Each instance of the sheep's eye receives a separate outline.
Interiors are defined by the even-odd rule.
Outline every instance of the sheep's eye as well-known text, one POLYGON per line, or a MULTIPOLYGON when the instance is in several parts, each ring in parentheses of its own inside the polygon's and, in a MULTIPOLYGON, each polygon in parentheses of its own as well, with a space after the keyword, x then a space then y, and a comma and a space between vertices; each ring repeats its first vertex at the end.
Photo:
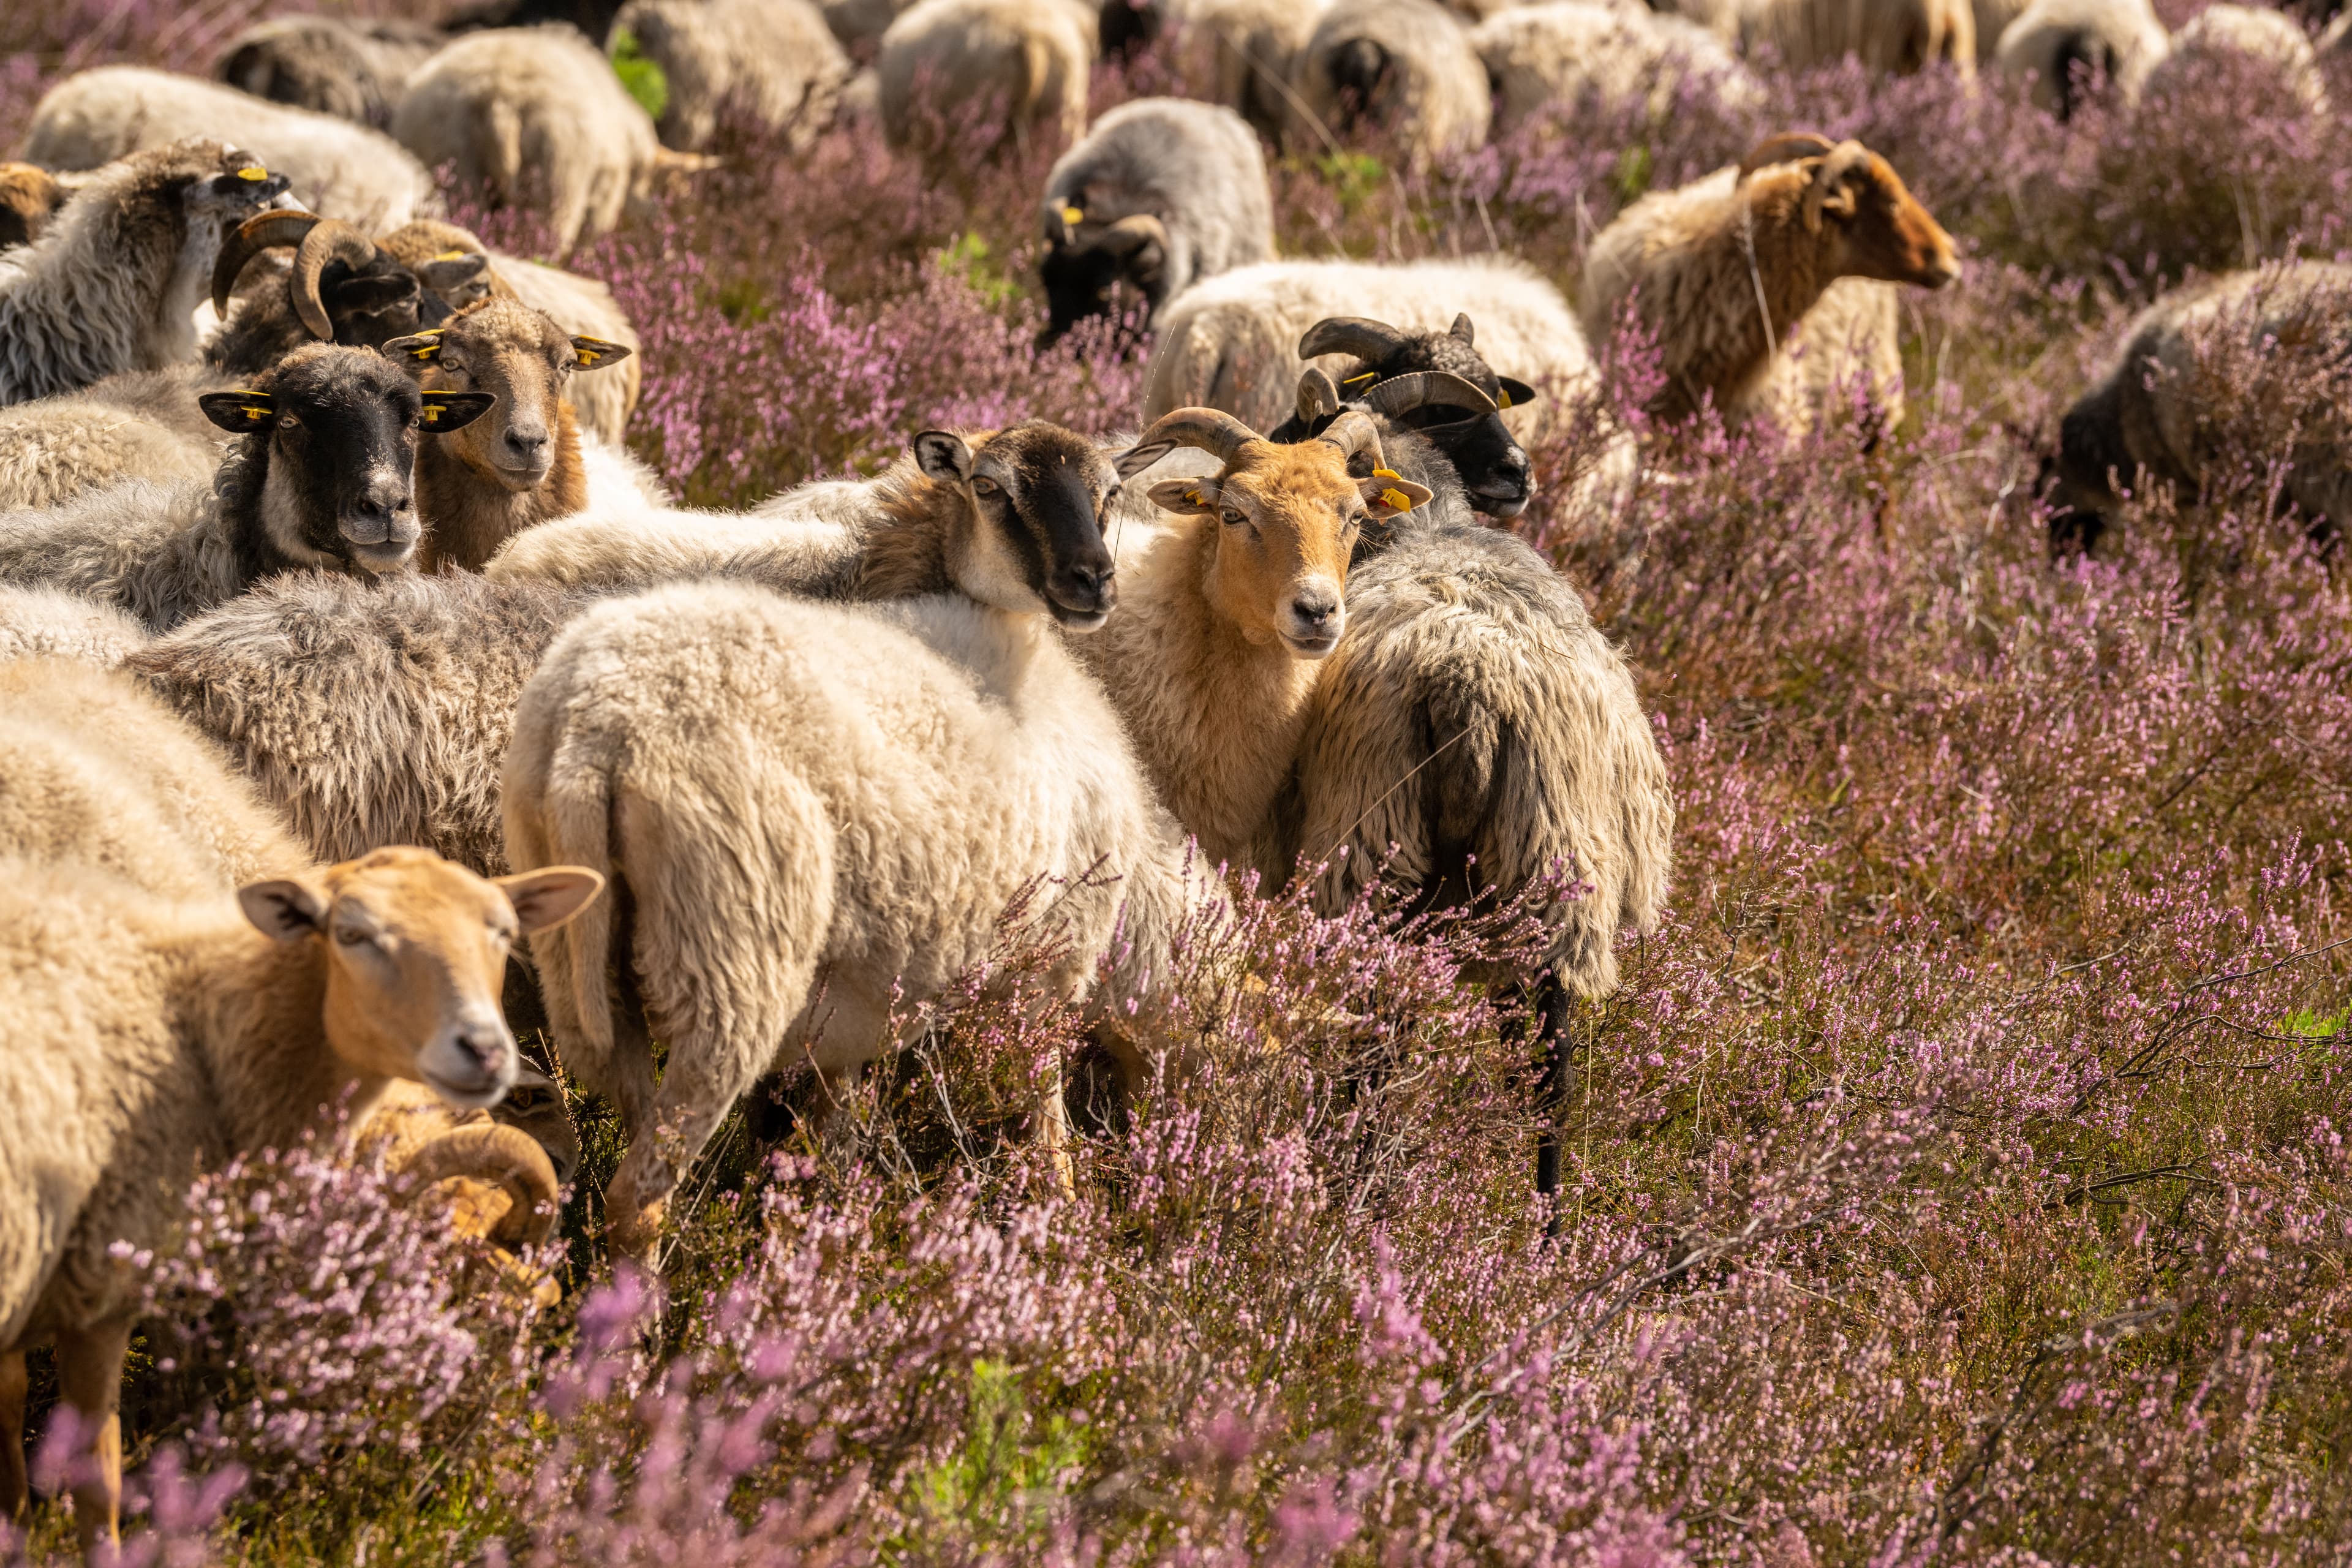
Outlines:
POLYGON ((290 413, 280 414, 277 421, 278 429, 288 431, 299 430, 301 426, 301 421, 298 416, 290 413))
POLYGON ((495 940, 502 944, 511 945, 516 937, 516 932, 511 929, 502 926, 492 926, 489 932, 495 940))
POLYGON ((1248 521, 1247 516, 1236 508, 1225 507, 1221 510, 1221 519, 1226 525, 1238 527, 1246 525, 1248 521))
POLYGON ((995 497, 1001 493, 1001 487, 994 481, 985 477, 975 477, 972 483, 975 494, 982 497, 995 497))
POLYGON ((349 948, 373 944, 374 941, 373 935, 365 930, 348 926, 338 926, 334 931, 334 937, 339 945, 349 948))

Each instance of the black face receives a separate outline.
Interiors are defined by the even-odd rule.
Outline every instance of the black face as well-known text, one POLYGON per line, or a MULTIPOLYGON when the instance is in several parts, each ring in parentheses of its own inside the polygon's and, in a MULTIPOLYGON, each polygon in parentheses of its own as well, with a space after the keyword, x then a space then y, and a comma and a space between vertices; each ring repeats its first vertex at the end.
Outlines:
POLYGON ((334 325, 336 343, 376 349, 395 338, 409 335, 446 320, 451 312, 437 296, 421 288, 415 276, 392 257, 380 251, 365 266, 354 268, 339 258, 329 263, 320 277, 320 297, 334 325))
MULTIPOLYGON (((1498 416, 1444 405, 1429 405, 1395 416, 1399 426, 1421 431, 1453 466, 1475 510, 1499 520, 1508 520, 1522 511, 1533 494, 1529 457, 1498 416)), ((1502 406, 1518 406, 1537 395, 1525 384, 1497 375, 1467 340, 1448 331, 1409 334, 1377 363, 1359 366, 1375 374, 1370 382, 1359 376, 1341 385, 1342 396, 1353 396, 1378 382, 1418 371, 1445 371, 1470 382, 1502 406)))
POLYGON ((1028 421, 999 434, 982 447, 975 461, 973 489, 991 521, 995 524, 1029 586, 1044 599, 1057 622, 1076 631, 1099 627, 1118 601, 1114 563, 1103 533, 1103 520, 1119 485, 1114 469, 1086 438, 1043 421, 1028 421))
POLYGON ((1114 287, 1120 281, 1122 270, 1118 260, 1098 248, 1071 248, 1057 244, 1050 248, 1041 265, 1041 281, 1047 296, 1049 323, 1038 338, 1039 347, 1049 346, 1081 321, 1110 311, 1114 287))

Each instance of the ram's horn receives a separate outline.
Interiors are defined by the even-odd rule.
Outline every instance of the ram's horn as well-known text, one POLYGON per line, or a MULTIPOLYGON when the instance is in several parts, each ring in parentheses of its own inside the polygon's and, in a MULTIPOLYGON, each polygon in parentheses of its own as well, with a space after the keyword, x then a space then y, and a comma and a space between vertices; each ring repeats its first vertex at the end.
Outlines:
POLYGON ((1296 415, 1302 422, 1310 424, 1327 415, 1337 412, 1343 405, 1339 391, 1329 375, 1318 367, 1309 365, 1301 374, 1297 394, 1296 415))
POLYGON ((253 258, 271 247, 298 246, 321 219, 317 215, 299 210, 280 209, 262 212, 246 220, 222 247, 213 277, 212 298, 215 311, 225 314, 236 282, 253 258))
POLYGON ((1484 415, 1499 412, 1496 401, 1474 384, 1458 375, 1444 372, 1416 372, 1380 382, 1358 396, 1357 402, 1391 418, 1427 405, 1460 406, 1484 415))
POLYGON ((1132 254, 1148 243, 1158 244, 1164 253, 1169 247, 1169 236, 1161 221, 1155 216, 1149 214, 1136 214, 1119 220, 1106 230, 1095 247, 1111 256, 1122 258, 1132 254))
POLYGON ((1370 416, 1360 410, 1349 409, 1341 413, 1317 438, 1337 447, 1349 458, 1368 450, 1375 468, 1386 467, 1377 428, 1370 416))
POLYGON ((1783 132, 1768 138, 1750 152, 1741 163, 1735 183, 1742 182, 1758 170, 1772 164, 1826 155, 1833 151, 1834 144, 1822 135, 1811 132, 1783 132))
POLYGON ((1406 343, 1406 336, 1391 325, 1364 318, 1333 317, 1320 321, 1308 329, 1299 341, 1299 356, 1307 360, 1328 353, 1349 353, 1369 364, 1383 360, 1406 343))
POLYGON ((357 228, 339 220, 320 219, 299 242, 291 283, 296 313, 315 338, 331 342, 335 330, 320 292, 322 272, 330 262, 340 258, 355 269, 372 262, 378 253, 374 243, 357 228))
POLYGON ((495 1222, 488 1238, 506 1246, 522 1245, 542 1237, 560 1191, 551 1160, 541 1144, 517 1127, 493 1122, 460 1127, 430 1141, 411 1158, 403 1171, 424 1186, 452 1176, 470 1177, 506 1189, 513 1206, 495 1222))
POLYGON ((1263 439, 1257 433, 1234 416, 1220 410, 1195 406, 1174 410, 1155 421, 1133 447, 1114 458, 1114 464, 1121 479, 1132 478, 1177 447, 1194 447, 1215 455, 1222 463, 1230 463, 1246 441, 1263 439))

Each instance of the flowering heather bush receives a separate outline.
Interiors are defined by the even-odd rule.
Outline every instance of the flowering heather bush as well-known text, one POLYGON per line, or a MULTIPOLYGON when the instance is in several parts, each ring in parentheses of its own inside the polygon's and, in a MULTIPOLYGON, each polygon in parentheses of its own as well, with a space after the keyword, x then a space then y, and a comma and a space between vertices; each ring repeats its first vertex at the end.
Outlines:
MULTIPOLYGON (((2127 500, 2093 555, 2053 554, 2040 485, 2062 414, 2159 291, 2217 268, 2337 251, 2352 162, 2339 127, 2214 69, 2136 113, 2094 107, 2061 127, 2005 83, 1765 71, 1762 105, 1728 109, 1690 86, 1666 113, 1575 104, 1423 179, 1356 150, 1283 159, 1274 173, 1285 249, 1389 258, 1514 250, 1571 288, 1591 237, 1632 199, 1718 168, 1772 129, 1810 127, 1883 151, 1962 244, 1964 284, 1904 299, 1907 418, 1835 417, 1802 442, 1644 416, 1657 356, 1629 336, 1590 410, 1533 454, 1543 489, 1517 526, 1579 583, 1645 682, 1684 823, 1670 921, 1624 953, 1625 988, 1573 1014, 1566 1097, 1541 1106, 1520 998, 1470 980, 1527 942, 1515 910, 1391 931, 1368 907, 1324 920, 1292 898, 1250 901, 1192 936, 1164 1080, 1133 1107, 1107 1105, 1079 1019, 1007 1000, 1037 956, 1016 939, 942 1001, 920 1046, 869 1079, 830 1136, 759 1107, 716 1140, 655 1276, 612 1267, 595 1237, 617 1131, 588 1104, 563 1306, 535 1316, 493 1268, 313 1150, 249 1163, 198 1190, 183 1242, 148 1262, 158 1304, 128 1408, 139 1563, 1233 1565, 2352 1564, 2352 1172, 2346 1151, 2352 610, 2340 550, 2276 506, 2285 468, 2342 414, 2336 370, 2241 343, 2197 367, 2204 487, 2127 500), (1076 1195, 1063 1196, 1030 1132, 1034 1087, 1057 1059, 1076 1065, 1076 1195), (1641 478, 1603 516, 1568 501, 1619 428, 1642 443, 1641 478), (1560 1192, 1534 1198, 1531 1151, 1547 1127, 1563 1150, 1560 1192)), ((876 470, 920 426, 1041 416, 1103 433, 1134 423, 1143 361, 1118 323, 1038 352, 1034 201, 1054 149, 1017 148, 960 181, 929 181, 865 132, 834 132, 802 157, 738 128, 692 195, 573 258, 611 280, 646 337, 646 396, 631 441, 697 504, 740 505, 814 475, 876 470)), ((58 71, 116 58, 193 67, 260 5, 87 5, 8 17, 0 123, 17 128, 58 71)), ((1097 72, 1096 108, 1167 85, 1164 52, 1097 72)), ((71 1541, 63 1508, 43 1507, 0 1560, 49 1562, 71 1541)), ((69 1451, 37 1365, 36 1443, 69 1451)), ((499 243, 536 248, 527 220, 470 214, 499 243)))

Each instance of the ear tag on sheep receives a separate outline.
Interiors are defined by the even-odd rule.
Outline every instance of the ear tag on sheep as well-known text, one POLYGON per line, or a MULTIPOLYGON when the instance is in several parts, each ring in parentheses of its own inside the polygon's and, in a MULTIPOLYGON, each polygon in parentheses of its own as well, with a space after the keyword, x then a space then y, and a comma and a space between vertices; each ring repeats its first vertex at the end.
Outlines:
POLYGON ((1196 506, 1203 506, 1207 504, 1205 495, 1200 490, 1186 491, 1186 498, 1188 501, 1196 506))
POLYGON ((1370 384, 1375 381, 1378 375, 1378 371, 1368 371, 1346 379, 1340 384, 1352 387, 1361 384, 1370 384))
POLYGON ((258 182, 268 178, 267 169, 261 165, 256 164, 240 168, 237 172, 238 177, 248 182, 258 182))
POLYGON ((453 248, 438 254, 431 258, 435 261, 442 262, 467 258, 471 253, 462 249, 453 248))
POLYGON ((215 426, 232 432, 259 431, 269 424, 275 414, 274 395, 253 389, 236 389, 202 395, 198 400, 200 408, 215 426))
POLYGON ((1383 489, 1381 500, 1391 509, 1399 512, 1410 511, 1412 504, 1409 497, 1400 490, 1391 488, 1383 489))
POLYGON ((1396 471, 1383 468, 1376 468, 1372 472, 1372 478, 1397 480, 1402 479, 1402 476, 1396 471))
POLYGON ((1507 389, 1497 392, 1496 405, 1498 410, 1508 410, 1512 405, 1512 400, 1507 389))
POLYGON ((1074 226, 1083 221, 1085 216, 1083 209, 1075 205, 1066 205, 1062 209, 1061 217, 1066 224, 1074 226))

